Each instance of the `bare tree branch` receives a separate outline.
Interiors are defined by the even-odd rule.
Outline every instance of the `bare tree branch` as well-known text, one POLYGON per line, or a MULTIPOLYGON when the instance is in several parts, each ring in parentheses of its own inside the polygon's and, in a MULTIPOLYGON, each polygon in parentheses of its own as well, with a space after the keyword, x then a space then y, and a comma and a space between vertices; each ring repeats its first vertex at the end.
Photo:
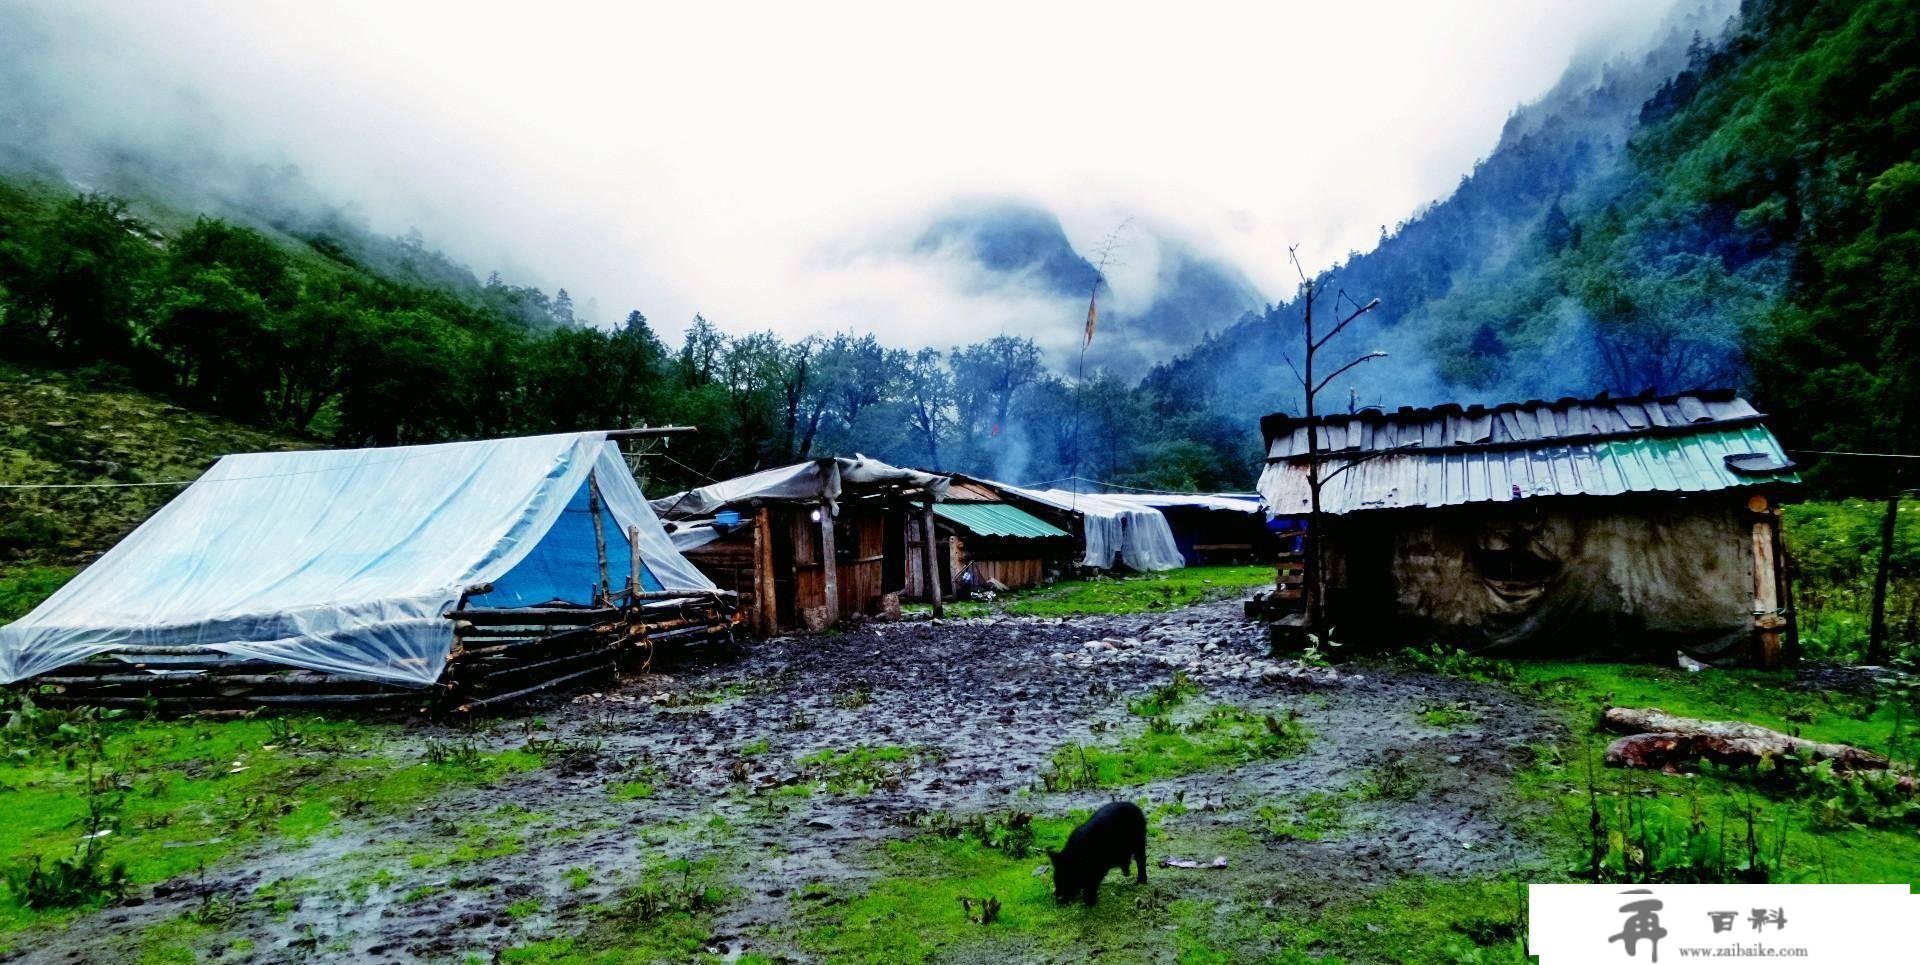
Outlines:
POLYGON ((1312 347, 1317 350, 1338 334, 1354 320, 1378 307, 1380 303, 1379 299, 1375 298, 1366 305, 1358 307, 1353 313, 1342 320, 1312 347))
POLYGON ((1333 380, 1345 372, 1365 362, 1378 358, 1382 358, 1387 356, 1386 352, 1375 351, 1357 358, 1336 370, 1311 389, 1316 394, 1322 390, 1333 380))

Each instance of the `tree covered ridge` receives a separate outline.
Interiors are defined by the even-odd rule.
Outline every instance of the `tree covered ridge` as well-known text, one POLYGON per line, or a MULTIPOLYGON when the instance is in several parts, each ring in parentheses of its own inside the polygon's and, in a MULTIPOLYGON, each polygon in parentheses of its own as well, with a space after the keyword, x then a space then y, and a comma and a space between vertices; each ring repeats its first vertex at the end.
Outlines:
MULTIPOLYGON (((664 491, 815 455, 862 452, 902 462, 1017 475, 1070 471, 1103 473, 1168 485, 1228 485, 1245 476, 1246 468, 1217 461, 1207 447, 1184 441, 1172 446, 1173 459, 1142 455, 1139 426, 1149 422, 1150 402, 1113 378, 1070 384, 1047 370, 1032 340, 1003 334, 950 352, 885 347, 870 333, 782 339, 769 332, 730 335, 697 316, 671 352, 637 309, 605 329, 577 321, 569 294, 507 284, 496 275, 479 285, 423 281, 416 273, 376 270, 327 233, 290 238, 205 216, 171 233, 136 215, 125 200, 16 179, 0 182, 0 356, 32 366, 81 369, 280 433, 343 445, 383 445, 632 425, 689 423, 702 429, 649 464, 651 488, 664 491), (1128 474, 1142 464, 1156 467, 1150 479, 1128 474)), ((445 262, 410 238, 428 265, 445 262)), ((1219 425, 1215 438, 1231 450, 1230 427, 1219 425)))

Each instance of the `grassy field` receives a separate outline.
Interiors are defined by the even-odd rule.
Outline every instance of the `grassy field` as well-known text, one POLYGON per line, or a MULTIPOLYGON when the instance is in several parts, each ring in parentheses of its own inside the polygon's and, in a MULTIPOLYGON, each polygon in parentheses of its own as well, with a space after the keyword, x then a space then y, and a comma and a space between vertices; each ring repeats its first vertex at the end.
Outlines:
POLYGON ((99 907, 116 891, 192 874, 241 849, 271 839, 298 841, 326 832, 338 819, 386 814, 461 787, 484 785, 538 765, 540 757, 528 752, 483 753, 461 745, 429 745, 425 753, 400 754, 390 743, 395 727, 348 720, 294 717, 218 721, 137 719, 112 712, 46 710, 8 697, 0 742, 0 949, 6 945, 5 934, 37 922, 64 919, 99 907))
MULTIPOLYGON (((1000 594, 996 598, 953 601, 946 604, 947 616, 962 618, 989 616, 998 614, 1050 617, 1112 613, 1136 613, 1172 609, 1272 584, 1275 573, 1270 565, 1251 566, 1201 566, 1163 572, 1071 580, 1000 594)), ((907 612, 928 613, 926 605, 908 605, 907 612)))

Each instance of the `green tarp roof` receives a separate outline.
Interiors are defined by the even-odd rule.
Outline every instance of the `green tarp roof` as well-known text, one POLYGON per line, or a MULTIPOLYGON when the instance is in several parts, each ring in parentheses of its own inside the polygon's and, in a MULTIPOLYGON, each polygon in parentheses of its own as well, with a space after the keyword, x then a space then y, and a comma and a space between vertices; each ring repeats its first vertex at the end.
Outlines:
POLYGON ((936 515, 980 536, 1030 538, 1069 537, 1069 533, 1015 507, 1001 503, 935 503, 936 515))

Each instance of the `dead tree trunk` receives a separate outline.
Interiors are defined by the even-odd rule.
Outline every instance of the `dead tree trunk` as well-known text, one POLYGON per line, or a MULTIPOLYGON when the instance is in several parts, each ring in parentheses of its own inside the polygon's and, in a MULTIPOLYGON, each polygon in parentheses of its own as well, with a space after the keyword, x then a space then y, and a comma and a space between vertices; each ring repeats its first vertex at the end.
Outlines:
POLYGON ((1668 768, 1703 759, 1726 765, 1751 765, 1768 758, 1796 760, 1804 764, 1831 760, 1835 771, 1882 770, 1889 768, 1888 758, 1850 745, 1811 741, 1744 722, 1706 721, 1672 715, 1657 709, 1615 708, 1606 710, 1602 724, 1609 730, 1630 735, 1614 741, 1606 751, 1607 766, 1668 768))

